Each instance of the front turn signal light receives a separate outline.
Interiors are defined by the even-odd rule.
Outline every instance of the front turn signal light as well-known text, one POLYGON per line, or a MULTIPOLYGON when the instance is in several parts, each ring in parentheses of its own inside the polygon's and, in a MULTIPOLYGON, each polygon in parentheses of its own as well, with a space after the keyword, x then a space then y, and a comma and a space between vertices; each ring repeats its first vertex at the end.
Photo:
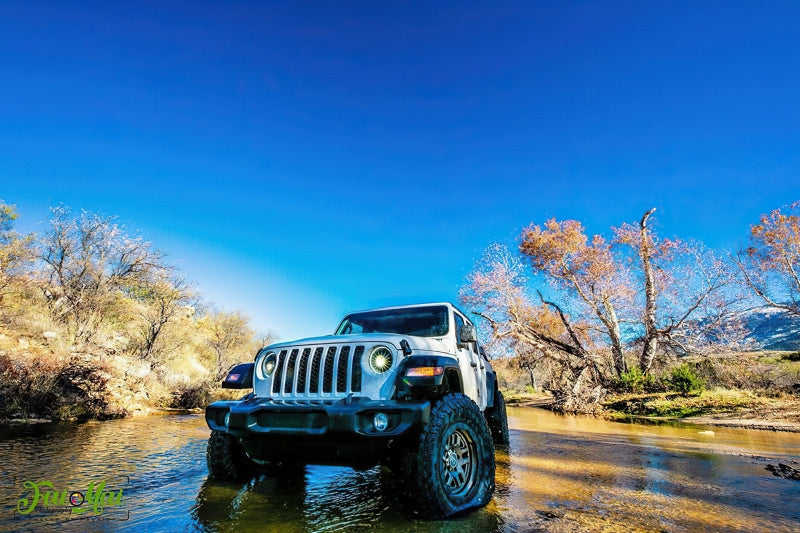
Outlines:
POLYGON ((444 368, 439 366, 433 367, 411 367, 406 369, 405 377, 431 377, 438 376, 443 374, 444 368))

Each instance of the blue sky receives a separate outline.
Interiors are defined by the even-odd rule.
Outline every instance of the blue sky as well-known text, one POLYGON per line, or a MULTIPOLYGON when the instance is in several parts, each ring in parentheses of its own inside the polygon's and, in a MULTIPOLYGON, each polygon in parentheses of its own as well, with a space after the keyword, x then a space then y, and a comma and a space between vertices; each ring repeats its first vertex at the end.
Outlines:
POLYGON ((291 2, 3 3, 0 12, 0 198, 20 208, 20 229, 42 231, 51 204, 110 214, 166 251, 212 302, 247 313, 259 329, 276 329, 283 339, 330 332, 345 311, 386 304, 454 299, 468 272, 490 242, 514 242, 523 227, 552 217, 581 219, 591 232, 604 232, 657 206, 658 228, 665 235, 699 239, 714 247, 737 247, 760 213, 800 199, 800 5, 796 2, 536 2, 507 3, 307 2, 291 2))

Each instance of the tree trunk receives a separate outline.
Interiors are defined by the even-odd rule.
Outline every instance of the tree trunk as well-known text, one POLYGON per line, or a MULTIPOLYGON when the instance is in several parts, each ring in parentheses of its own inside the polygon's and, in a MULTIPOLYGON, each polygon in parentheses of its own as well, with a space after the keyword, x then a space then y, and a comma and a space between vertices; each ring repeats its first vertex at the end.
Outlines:
POLYGON ((612 357, 615 370, 618 376, 627 371, 627 366, 624 358, 624 354, 618 318, 614 308, 609 301, 604 300, 604 304, 607 320, 606 325, 611 343, 612 357))
POLYGON ((530 385, 533 390, 534 391, 538 390, 535 374, 532 368, 529 367, 528 369, 530 381, 530 385))
POLYGON ((644 214, 640 222, 640 248, 639 252, 643 267, 646 300, 645 304, 644 319, 645 332, 644 343, 640 357, 640 369, 644 375, 648 373, 652 365, 658 346, 658 332, 656 328, 656 300, 654 275, 651 262, 651 244, 648 238, 647 220, 655 210, 654 208, 644 214))

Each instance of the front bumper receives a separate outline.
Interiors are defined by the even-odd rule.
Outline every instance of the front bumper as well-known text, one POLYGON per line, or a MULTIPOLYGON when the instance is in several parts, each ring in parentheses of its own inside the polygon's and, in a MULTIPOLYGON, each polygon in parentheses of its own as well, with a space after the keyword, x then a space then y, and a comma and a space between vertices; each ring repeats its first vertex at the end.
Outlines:
POLYGON ((391 400, 372 400, 357 397, 331 402, 296 401, 291 402, 255 397, 239 401, 218 401, 206 408, 206 423, 213 430, 226 432, 238 438, 250 456, 259 460, 295 460, 310 463, 332 463, 353 464, 379 461, 393 441, 414 435, 429 419, 431 406, 429 402, 399 402, 391 400), (377 412, 386 413, 389 423, 384 431, 378 431, 372 423, 377 412))

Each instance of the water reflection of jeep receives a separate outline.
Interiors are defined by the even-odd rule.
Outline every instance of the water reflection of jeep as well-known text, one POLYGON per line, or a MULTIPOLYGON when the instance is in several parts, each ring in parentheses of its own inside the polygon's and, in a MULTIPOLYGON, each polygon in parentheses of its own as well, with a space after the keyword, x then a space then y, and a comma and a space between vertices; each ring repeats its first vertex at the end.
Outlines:
POLYGON ((346 315, 334 335, 271 345, 259 351, 254 362, 234 366, 222 386, 254 390, 239 401, 217 401, 206 408, 206 420, 212 431, 206 452, 210 477, 225 480, 248 479, 265 467, 292 468, 307 464, 347 465, 365 469, 381 463, 398 476, 407 494, 413 494, 415 511, 428 518, 440 518, 485 505, 491 499, 495 484, 494 444, 508 444, 508 431, 504 399, 497 386, 496 375, 477 341, 475 328, 466 315, 448 302, 376 309, 346 315))

